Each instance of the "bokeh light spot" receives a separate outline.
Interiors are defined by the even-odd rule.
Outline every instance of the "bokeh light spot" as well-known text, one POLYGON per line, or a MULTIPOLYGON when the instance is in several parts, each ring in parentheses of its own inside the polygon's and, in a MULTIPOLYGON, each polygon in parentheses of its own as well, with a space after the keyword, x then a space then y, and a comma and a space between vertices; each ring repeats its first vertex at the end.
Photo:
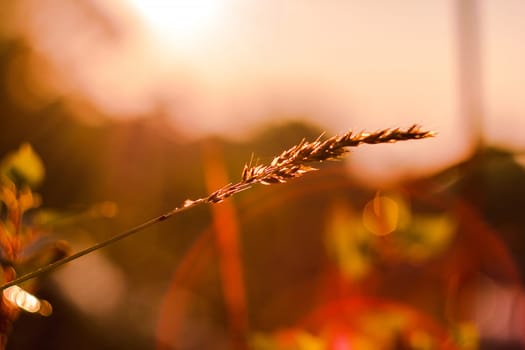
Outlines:
POLYGON ((363 223, 366 228, 375 235, 384 236, 390 234, 397 228, 399 220, 399 212, 400 210, 398 204, 391 198, 384 196, 377 195, 365 205, 363 212, 363 223))
POLYGON ((18 307, 26 311, 31 313, 35 313, 39 311, 41 305, 40 301, 36 297, 16 285, 11 287, 7 288, 3 291, 3 295, 6 300, 13 305, 18 307))

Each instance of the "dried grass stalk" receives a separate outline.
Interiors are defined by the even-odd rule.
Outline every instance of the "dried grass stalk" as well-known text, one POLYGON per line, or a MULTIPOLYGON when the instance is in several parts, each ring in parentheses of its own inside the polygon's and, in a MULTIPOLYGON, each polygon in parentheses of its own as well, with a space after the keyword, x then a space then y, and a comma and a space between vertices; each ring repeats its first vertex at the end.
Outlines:
POLYGON ((304 140, 274 158, 269 165, 254 165, 252 161, 244 166, 241 176, 241 182, 227 185, 215 191, 209 195, 195 200, 185 200, 183 205, 114 236, 110 238, 53 263, 44 266, 32 272, 28 273, 0 286, 0 290, 23 282, 38 276, 99 249, 121 240, 157 223, 198 205, 206 203, 218 203, 235 194, 245 190, 258 183, 267 185, 286 182, 303 174, 317 169, 308 164, 312 163, 338 159, 348 152, 347 148, 367 144, 391 143, 393 142, 426 138, 434 136, 435 132, 421 131, 419 126, 414 125, 405 130, 397 129, 385 129, 371 133, 365 132, 355 133, 351 131, 339 136, 334 136, 323 141, 322 135, 312 142, 304 140))

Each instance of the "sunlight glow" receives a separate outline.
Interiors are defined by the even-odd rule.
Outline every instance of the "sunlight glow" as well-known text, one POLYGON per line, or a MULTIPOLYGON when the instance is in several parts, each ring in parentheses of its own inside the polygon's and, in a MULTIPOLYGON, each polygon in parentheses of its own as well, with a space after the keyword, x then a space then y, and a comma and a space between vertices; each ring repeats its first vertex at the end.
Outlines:
POLYGON ((134 8, 145 21, 147 26, 161 39, 171 41, 177 48, 190 46, 197 41, 199 41, 206 32, 210 32, 213 23, 217 21, 221 2, 216 0, 130 0, 134 8))

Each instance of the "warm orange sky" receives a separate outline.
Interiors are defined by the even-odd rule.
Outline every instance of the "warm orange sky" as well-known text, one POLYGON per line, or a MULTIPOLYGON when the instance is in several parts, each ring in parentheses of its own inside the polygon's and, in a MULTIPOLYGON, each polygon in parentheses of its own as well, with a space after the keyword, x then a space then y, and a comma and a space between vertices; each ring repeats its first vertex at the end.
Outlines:
MULTIPOLYGON (((457 45, 454 1, 399 0, 394 2, 371 0, 280 1, 226 0, 176 0, 148 9, 155 1, 127 0, 111 1, 87 0, 70 3, 56 0, 25 0, 19 30, 31 39, 35 48, 61 71, 69 93, 84 96, 108 113, 123 115, 150 114, 159 108, 168 113, 178 128, 197 135, 203 132, 228 132, 240 135, 273 117, 306 116, 331 133, 353 128, 361 130, 418 123, 439 132, 439 138, 414 145, 402 145, 359 152, 354 158, 374 170, 376 175, 438 167, 464 156, 469 151, 466 124, 460 119, 457 92, 457 45)), ((525 128, 525 67, 524 23, 525 2, 518 0, 480 0, 485 106, 486 119, 484 123, 487 140, 525 148, 525 138, 517 131, 525 128)))

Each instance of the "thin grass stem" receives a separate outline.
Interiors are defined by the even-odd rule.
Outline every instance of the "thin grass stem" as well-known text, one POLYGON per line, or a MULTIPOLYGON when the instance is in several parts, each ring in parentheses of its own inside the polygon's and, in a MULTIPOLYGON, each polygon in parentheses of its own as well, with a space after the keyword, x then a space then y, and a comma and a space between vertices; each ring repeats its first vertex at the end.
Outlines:
POLYGON ((342 135, 334 136, 323 141, 321 139, 322 135, 312 142, 304 140, 274 158, 269 165, 255 165, 252 158, 249 163, 245 165, 241 174, 241 181, 233 184, 229 184, 204 197, 194 200, 187 199, 181 206, 118 234, 110 238, 64 258, 39 268, 1 285, 0 291, 12 286, 32 279, 88 254, 121 240, 175 215, 199 205, 207 203, 211 204, 221 202, 231 196, 248 189, 253 185, 258 183, 268 185, 282 183, 317 169, 307 164, 338 159, 348 152, 347 147, 356 147, 362 144, 375 144, 426 138, 435 136, 434 132, 420 130, 419 126, 414 125, 405 130, 397 129, 385 129, 371 133, 365 132, 355 133, 350 131, 342 135))

